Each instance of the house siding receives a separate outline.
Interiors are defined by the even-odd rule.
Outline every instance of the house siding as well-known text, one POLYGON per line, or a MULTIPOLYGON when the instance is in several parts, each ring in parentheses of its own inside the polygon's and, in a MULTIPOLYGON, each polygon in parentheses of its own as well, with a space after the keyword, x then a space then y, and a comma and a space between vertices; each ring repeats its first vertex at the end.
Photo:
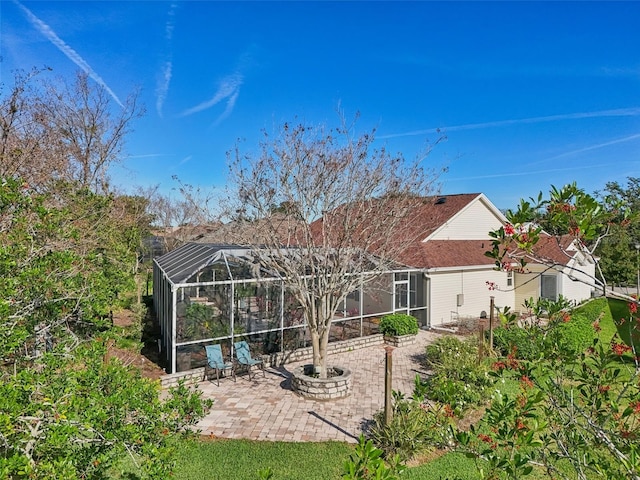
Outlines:
POLYGON ((531 273, 514 273, 514 280, 516 289, 515 294, 515 305, 514 310, 519 313, 524 313, 525 311, 524 302, 532 297, 536 302, 540 295, 540 274, 549 269, 545 266, 536 264, 528 264, 526 268, 531 273))
POLYGON ((469 317, 478 318, 483 311, 489 315, 490 307, 490 297, 494 296, 496 306, 502 307, 507 306, 513 309, 515 296, 513 291, 502 291, 507 282, 507 276, 505 272, 500 272, 489 268, 480 270, 460 270, 448 272, 437 272, 428 274, 431 281, 430 314, 431 327, 436 327, 449 324, 458 317, 462 318, 469 317), (462 306, 457 306, 457 294, 464 294, 464 301, 462 306), (486 281, 495 283, 499 288, 498 290, 489 290, 486 281))
POLYGON ((479 240, 490 239, 489 235, 489 231, 500 228, 502 225, 501 219, 496 216, 481 199, 483 197, 478 197, 465 209, 448 221, 429 238, 429 240, 479 240))
MULTIPOLYGON (((591 264, 583 265, 579 266, 585 273, 566 268, 561 272, 550 269, 546 266, 535 264, 528 264, 526 268, 531 273, 523 274, 515 273, 516 294, 515 299, 516 305, 515 310, 519 312, 524 312, 524 301, 532 297, 536 301, 540 298, 541 286, 540 276, 543 272, 549 274, 555 271, 558 279, 557 287, 558 289, 558 294, 577 304, 587 299, 591 298, 593 287, 583 282, 591 282, 588 276, 594 276, 595 272, 595 265, 591 264), (570 279, 571 275, 575 280, 570 279)), ((571 260, 570 266, 575 264, 575 260, 571 260)))
POLYGON ((594 281, 590 279, 595 275, 595 264, 580 265, 573 259, 569 264, 570 267, 580 268, 581 272, 568 268, 565 269, 565 274, 561 276, 561 292, 563 296, 576 303, 580 303, 585 300, 591 298, 593 288, 588 284, 594 281))

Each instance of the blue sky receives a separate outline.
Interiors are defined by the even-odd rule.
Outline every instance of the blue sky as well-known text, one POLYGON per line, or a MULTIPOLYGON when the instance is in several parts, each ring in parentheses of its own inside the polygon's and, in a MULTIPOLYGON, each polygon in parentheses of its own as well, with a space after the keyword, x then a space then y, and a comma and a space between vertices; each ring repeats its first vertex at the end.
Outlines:
POLYGON ((439 127, 448 137, 424 160, 434 166, 447 166, 449 170, 442 178, 442 193, 484 192, 499 208, 515 207, 519 199, 574 180, 590 193, 610 181, 625 182, 626 177, 640 174, 640 2, 278 2, 22 1, 0 1, 1 82, 10 84, 13 69, 52 66, 54 75, 69 76, 81 68, 111 92, 115 108, 137 87, 148 113, 133 124, 135 130, 126 143, 127 158, 111 172, 115 182, 126 187, 158 184, 168 192, 176 174, 187 184, 221 187, 227 178, 226 154, 241 137, 243 152, 255 151, 263 129, 270 132, 287 120, 337 125, 337 106, 349 117, 360 111, 359 131, 377 128, 377 143, 411 158, 420 153, 439 127))

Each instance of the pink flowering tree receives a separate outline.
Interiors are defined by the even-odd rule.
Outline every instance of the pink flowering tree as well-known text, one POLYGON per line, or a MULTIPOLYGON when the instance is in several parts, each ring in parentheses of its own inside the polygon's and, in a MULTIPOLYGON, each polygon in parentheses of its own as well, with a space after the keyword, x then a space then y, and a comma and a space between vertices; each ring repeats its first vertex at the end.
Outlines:
MULTIPOLYGON (((595 251, 598 245, 610 232, 613 225, 627 225, 633 213, 623 205, 600 202, 572 184, 559 189, 553 187, 548 196, 521 202, 517 209, 506 214, 509 223, 490 233, 494 240, 487 255, 496 260, 496 268, 526 272, 531 261, 554 268, 558 262, 546 257, 538 247, 542 238, 552 238, 566 255, 573 255, 576 249, 596 263, 596 275, 580 278, 607 296, 625 300, 628 310, 624 318, 615 320, 628 325, 632 333, 623 342, 617 335, 608 343, 602 344, 597 337, 590 347, 578 354, 564 350, 562 345, 546 341, 533 358, 523 358, 516 350, 494 363, 494 375, 514 380, 521 386, 516 394, 496 390, 482 422, 469 430, 456 433, 458 448, 476 458, 485 478, 520 478, 533 474, 557 478, 617 478, 640 479, 640 357, 638 351, 640 324, 637 299, 611 290, 598 267, 595 251)), ((558 323, 569 325, 576 321, 567 310, 558 313, 558 323)), ((596 320, 592 327, 597 330, 601 327, 596 320)))
POLYGON ((547 198, 541 192, 536 199, 522 200, 516 209, 505 212, 508 222, 503 227, 489 233, 493 239, 490 250, 485 254, 495 260, 496 268, 503 270, 513 270, 517 272, 526 272, 528 263, 536 263, 552 268, 561 266, 558 259, 548 257, 539 247, 542 238, 555 242, 558 248, 568 260, 578 252, 596 265, 596 275, 586 277, 581 269, 580 280, 588 284, 603 295, 633 301, 632 297, 612 290, 608 285, 606 279, 599 266, 598 258, 595 252, 606 237, 610 236, 614 225, 624 226, 629 224, 633 215, 631 209, 619 200, 605 198, 602 202, 581 190, 573 183, 560 188, 552 187, 547 198))

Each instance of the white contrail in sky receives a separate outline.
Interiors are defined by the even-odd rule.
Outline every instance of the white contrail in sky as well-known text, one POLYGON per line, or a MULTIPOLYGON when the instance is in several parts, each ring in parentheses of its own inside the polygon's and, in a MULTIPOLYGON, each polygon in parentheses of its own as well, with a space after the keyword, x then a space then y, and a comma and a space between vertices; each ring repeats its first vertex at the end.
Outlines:
MULTIPOLYGON (((533 171, 524 170, 518 172, 504 173, 493 174, 464 177, 446 178, 447 181, 451 181, 474 180, 478 179, 501 178, 508 177, 525 176, 537 174, 558 172, 565 171, 576 171, 576 166, 570 166, 572 167, 549 169, 533 171)), ((612 163, 589 165, 581 165, 580 169, 600 168, 602 167, 619 166, 620 162, 612 162, 612 163)))
POLYGON ((447 132, 479 129, 520 124, 538 123, 562 120, 567 120, 589 118, 620 116, 636 116, 640 115, 640 107, 633 107, 629 108, 615 109, 590 112, 586 112, 535 117, 519 119, 513 119, 480 123, 460 125, 411 131, 402 133, 377 136, 378 139, 386 139, 407 136, 414 136, 440 132, 447 132))
POLYGON ((629 141, 640 138, 640 134, 634 134, 629 136, 616 139, 610 141, 597 144, 567 152, 558 155, 550 158, 544 161, 553 160, 565 157, 584 152, 608 146, 629 141))
POLYGON ((52 43, 66 56, 93 79, 97 83, 104 88, 115 101, 124 109, 124 106, 117 96, 108 86, 105 82, 91 67, 73 48, 68 45, 45 23, 37 17, 17 0, 13 1, 25 14, 34 27, 52 43))
POLYGON ((218 89, 211 99, 184 111, 180 116, 187 116, 207 109, 217 104, 223 100, 228 98, 227 106, 225 110, 217 120, 220 121, 231 113, 238 95, 240 87, 243 82, 243 76, 237 72, 224 78, 219 84, 218 89))
MULTIPOLYGON (((549 173, 563 171, 575 170, 575 166, 560 168, 532 171, 526 170, 533 166, 543 164, 550 161, 601 148, 608 146, 638 139, 640 139, 640 133, 589 146, 570 151, 542 160, 522 165, 522 171, 517 172, 493 174, 478 176, 453 178, 448 180, 467 180, 474 179, 495 178, 521 176, 532 174, 549 173)), ((606 167, 620 164, 619 162, 595 165, 580 165, 580 169, 602 167, 606 167)))
POLYGON ((171 50, 172 46, 173 32, 175 28, 175 13, 178 6, 176 2, 173 2, 170 7, 168 14, 168 19, 165 26, 165 38, 168 50, 167 58, 163 65, 161 73, 156 90, 157 99, 156 100, 156 108, 158 115, 162 118, 163 116, 162 109, 167 96, 172 76, 172 54, 171 50))
POLYGON ((217 126, 219 124, 231 114, 235 105, 237 99, 239 95, 239 90, 236 90, 229 98, 227 101, 227 105, 224 111, 219 116, 214 123, 213 126, 217 126))

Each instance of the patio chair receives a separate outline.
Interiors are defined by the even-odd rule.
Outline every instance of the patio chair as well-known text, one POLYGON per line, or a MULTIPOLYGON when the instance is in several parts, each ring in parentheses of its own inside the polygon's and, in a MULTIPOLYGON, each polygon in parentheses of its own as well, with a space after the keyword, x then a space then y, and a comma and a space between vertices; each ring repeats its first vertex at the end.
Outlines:
POLYGON ((246 366, 249 374, 249 379, 251 379, 251 366, 257 366, 262 369, 263 375, 264 377, 265 375, 264 365, 262 360, 254 358, 252 358, 249 346, 246 341, 234 342, 234 348, 235 354, 237 361, 240 365, 246 366))
POLYGON ((204 380, 208 379, 208 375, 212 372, 210 371, 215 369, 217 384, 219 387, 220 372, 224 372, 229 370, 235 382, 236 380, 234 364, 225 362, 222 353, 221 347, 218 343, 213 345, 208 345, 205 347, 207 356, 207 362, 204 369, 204 380))

